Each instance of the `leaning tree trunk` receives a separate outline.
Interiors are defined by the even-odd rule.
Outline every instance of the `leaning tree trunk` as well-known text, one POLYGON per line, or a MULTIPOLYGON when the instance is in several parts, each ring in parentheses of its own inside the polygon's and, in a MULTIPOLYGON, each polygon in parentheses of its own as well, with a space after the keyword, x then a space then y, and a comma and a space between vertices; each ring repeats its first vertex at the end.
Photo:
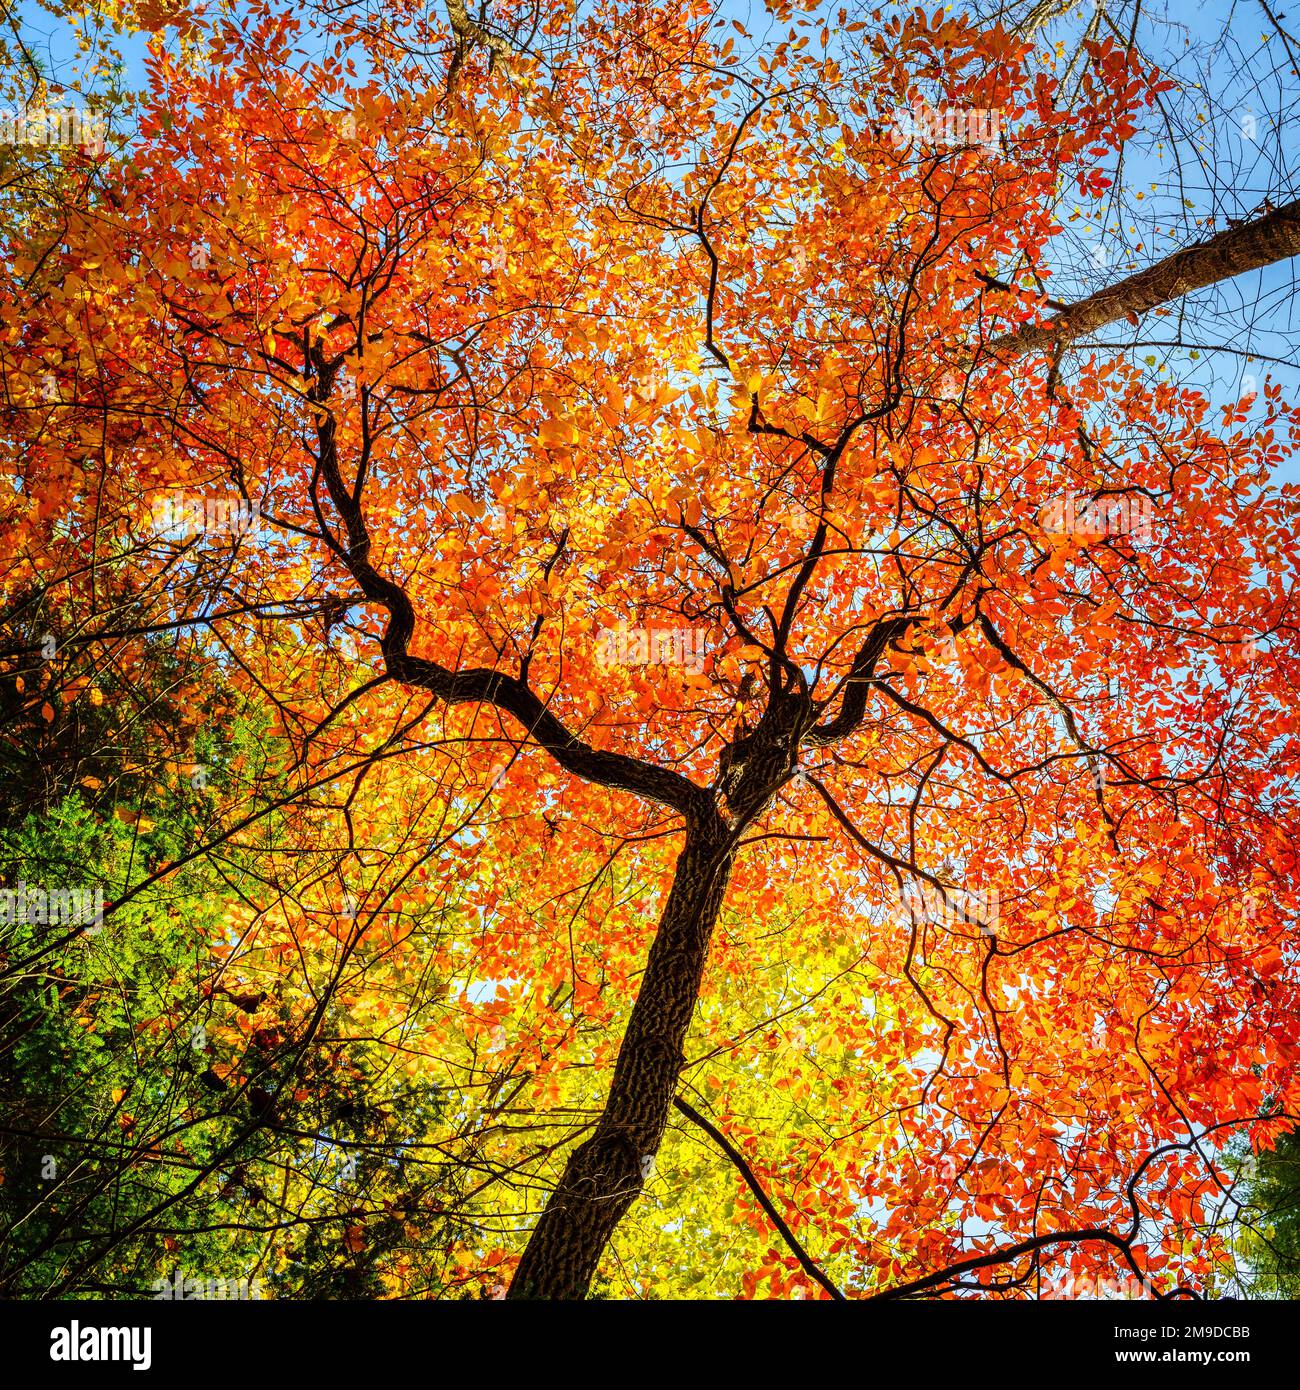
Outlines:
POLYGON ((1013 355, 1037 350, 1064 347, 1074 340, 1127 317, 1132 319, 1193 292, 1300 254, 1300 201, 1293 201, 1260 217, 1224 231, 1204 241, 1174 252, 1159 262, 1122 279, 1039 323, 1028 324, 990 344, 991 348, 1013 355))
POLYGON ((727 826, 720 820, 709 826, 690 825, 619 1054, 607 1103, 594 1133, 574 1151, 528 1243, 509 1290, 509 1298, 579 1299, 585 1295, 603 1251, 619 1222, 640 1193, 663 1136, 685 1059, 683 1047, 700 987, 712 932, 729 882, 735 851, 727 826))

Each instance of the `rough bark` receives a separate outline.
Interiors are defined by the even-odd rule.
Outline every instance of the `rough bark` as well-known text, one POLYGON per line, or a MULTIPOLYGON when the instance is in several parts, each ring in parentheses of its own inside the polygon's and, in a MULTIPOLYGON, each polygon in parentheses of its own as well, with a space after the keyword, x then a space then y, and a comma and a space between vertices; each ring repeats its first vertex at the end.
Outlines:
POLYGON ((708 812, 688 812, 685 842, 618 1057, 606 1107, 592 1136, 575 1150, 528 1243, 508 1294, 512 1298, 581 1298, 585 1293, 607 1241, 640 1192, 667 1125, 684 1059, 683 1047, 698 996, 712 933, 729 882, 740 831, 755 818, 796 769, 799 748, 820 714, 802 681, 777 693, 754 731, 736 737, 721 753, 718 780, 708 794, 708 812), (719 799, 725 800, 729 815, 717 809, 719 799))
POLYGON ((514 56, 520 51, 505 33, 492 27, 481 12, 478 21, 471 17, 464 0, 447 0, 446 7, 451 28, 461 43, 482 46, 497 56, 514 56))
POLYGON ((685 1058, 683 1048, 700 986, 711 937, 731 871, 735 848, 726 824, 719 816, 710 824, 690 825, 619 1054, 606 1106, 593 1134, 576 1148, 529 1241, 508 1293, 510 1298, 578 1299, 584 1297, 605 1247, 620 1220, 639 1195, 662 1140, 685 1058))
POLYGON ((1134 273, 1037 324, 1029 324, 992 342, 989 350, 1003 356, 1057 348, 1123 318, 1135 317, 1210 285, 1300 254, 1300 201, 1295 201, 1168 256, 1155 265, 1134 273))

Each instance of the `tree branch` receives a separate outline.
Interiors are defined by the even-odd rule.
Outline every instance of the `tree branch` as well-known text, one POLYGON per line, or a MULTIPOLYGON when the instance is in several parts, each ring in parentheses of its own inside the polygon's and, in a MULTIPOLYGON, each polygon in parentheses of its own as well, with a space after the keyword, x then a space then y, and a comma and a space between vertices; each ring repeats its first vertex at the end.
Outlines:
POLYGON ((715 1126, 681 1097, 674 1097, 674 1107, 703 1130, 723 1151, 739 1171, 753 1194, 806 1273, 818 1283, 835 1301, 846 1301, 845 1296, 814 1261, 777 1211, 743 1156, 715 1126))
MULTIPOLYGON (((565 770, 600 785, 629 791, 673 808, 689 820, 709 823, 717 815, 710 793, 678 773, 632 756, 596 749, 573 734, 522 679, 485 667, 454 671, 430 659, 414 656, 407 650, 415 628, 415 609, 404 588, 375 569, 369 558, 371 539, 360 502, 344 483, 339 464, 333 416, 326 415, 317 425, 319 473, 344 524, 347 547, 336 546, 340 557, 367 598, 386 607, 390 618, 380 643, 388 676, 396 682, 425 689, 446 704, 478 703, 491 705, 515 718, 527 732, 565 770)), ((323 402, 332 387, 335 370, 321 360, 314 399, 323 402)))

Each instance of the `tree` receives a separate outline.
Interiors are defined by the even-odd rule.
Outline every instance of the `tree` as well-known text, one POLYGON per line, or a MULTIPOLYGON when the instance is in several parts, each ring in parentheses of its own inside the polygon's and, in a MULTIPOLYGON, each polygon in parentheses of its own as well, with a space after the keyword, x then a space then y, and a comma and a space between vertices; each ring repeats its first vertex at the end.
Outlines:
POLYGON ((812 16, 774 0, 772 40, 718 32, 705 5, 667 3, 424 18, 311 15, 313 49, 296 10, 257 4, 244 25, 218 18, 178 55, 156 48, 139 138, 57 230, 15 236, 1 355, 16 494, 10 586, 56 588, 103 545, 132 554, 176 628, 194 631, 275 714, 308 782, 390 753, 476 794, 457 835, 487 859, 533 865, 545 925, 483 884, 476 972, 529 1016, 509 1077, 540 1107, 576 1093, 572 1127, 498 1164, 548 1190, 511 1282, 512 1297, 583 1296, 646 1185, 677 1116, 726 1157, 746 1219, 792 1246, 745 1273, 743 1286, 892 1298, 975 1287, 1014 1295, 1118 1262, 1154 1289, 1204 1288, 1220 1252, 1212 1240, 1187 1246, 1231 1135, 1271 1138, 1295 1119, 1295 635, 1296 491, 1269 483, 1293 445, 1293 407, 1269 385, 1262 424, 1099 347, 1075 357, 1080 338, 1295 252, 1295 204, 1247 220, 1071 304, 1047 299, 1062 189, 1085 206, 1107 196, 1105 164, 1169 86, 1128 47, 1094 37, 1067 104, 1023 37, 942 14, 812 16), (810 1005, 820 1036, 782 1059, 788 1151, 764 1161, 742 1117, 775 1024, 810 1005), (582 894, 563 934, 556 905, 621 861, 654 903, 629 925, 582 894), (800 1002, 763 990, 768 920, 800 1002), (772 1202, 773 1163, 794 1195, 772 1202))
POLYGON ((1245 1288, 1254 1296, 1295 1299, 1300 1293, 1300 1200, 1297 1196, 1297 1135, 1294 1129, 1280 1137, 1275 1147, 1248 1158, 1238 1170, 1240 1188, 1233 1194, 1236 1207, 1234 1217, 1241 1230, 1237 1247, 1242 1257, 1245 1288))
MULTIPOLYGON (((428 967, 415 945, 440 917, 409 902, 395 933, 392 912, 357 898, 350 915, 322 912, 320 882, 337 872, 337 853, 312 851, 330 812, 289 820, 274 738, 228 683, 170 638, 79 644, 60 636, 35 668, 6 682, 5 784, 31 792, 26 806, 16 798, 0 827, 0 870, 8 909, 0 923, 0 1097, 3 1101, 0 1284, 7 1296, 150 1295, 181 1278, 273 1296, 356 1297, 381 1295, 416 1263, 426 1288, 455 1289, 439 1248, 457 1226, 457 1177, 435 1154, 442 1097, 397 1063, 419 1041, 437 994, 407 1011, 395 1042, 368 1027, 375 991, 409 992, 428 967), (277 876, 278 906, 252 911, 267 856, 294 857, 298 879, 277 876), (48 902, 70 885, 98 892, 99 917, 55 918, 48 902), (213 848, 169 873, 198 840, 213 848), (413 1263, 411 1247, 416 1231, 429 1243, 413 1263), (14 911, 10 896, 25 891, 30 906, 14 911), (261 833, 237 835, 251 820, 261 833)), ((119 601, 118 622, 134 611, 119 601)))

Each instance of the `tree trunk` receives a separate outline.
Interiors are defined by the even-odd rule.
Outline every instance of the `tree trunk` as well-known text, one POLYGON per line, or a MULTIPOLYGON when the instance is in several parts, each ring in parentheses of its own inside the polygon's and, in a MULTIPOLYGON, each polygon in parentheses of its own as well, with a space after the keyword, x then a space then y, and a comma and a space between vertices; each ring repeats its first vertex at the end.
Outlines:
POLYGON ((1133 274, 1067 308, 1039 324, 1028 324, 988 345, 991 350, 1012 355, 1064 345, 1120 319, 1141 314, 1213 284, 1300 254, 1300 201, 1296 201, 1172 254, 1153 266, 1133 274))
POLYGON ((584 1297, 603 1251, 621 1218, 639 1195, 666 1128, 684 1058, 683 1048, 701 983, 711 937, 731 873, 736 848, 727 826, 720 818, 708 824, 688 824, 685 844, 676 864, 671 890, 649 954, 641 985, 618 1056, 608 1100, 594 1133, 572 1153, 563 1175, 532 1234, 509 1289, 509 1298, 575 1299, 584 1297))

